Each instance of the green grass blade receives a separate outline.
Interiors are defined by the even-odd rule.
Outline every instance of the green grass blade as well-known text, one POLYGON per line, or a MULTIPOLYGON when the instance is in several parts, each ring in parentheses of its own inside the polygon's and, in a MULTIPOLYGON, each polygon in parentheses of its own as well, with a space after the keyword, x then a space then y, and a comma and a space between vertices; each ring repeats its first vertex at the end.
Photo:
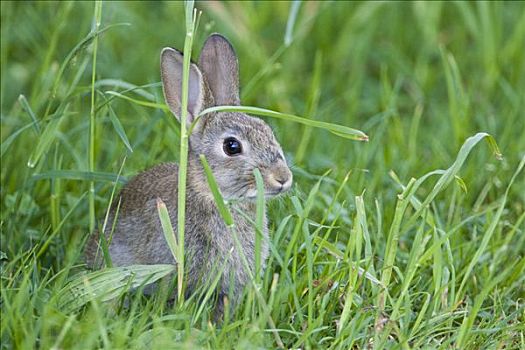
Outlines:
POLYGON ((167 208, 165 204, 161 198, 157 198, 157 208, 158 214, 161 224, 164 236, 167 242, 176 263, 180 259, 176 256, 179 252, 179 249, 177 245, 176 238, 171 221, 167 208))
POLYGON ((368 136, 362 131, 344 126, 300 117, 295 115, 282 113, 266 109, 256 107, 244 106, 217 106, 208 108, 199 113, 199 117, 209 113, 218 112, 238 112, 281 119, 298 123, 308 126, 323 129, 335 134, 341 137, 361 141, 368 141, 368 136))
POLYGON ((102 79, 97 81, 94 88, 99 89, 103 87, 116 87, 121 88, 125 90, 124 92, 132 92, 151 101, 155 101, 155 96, 144 89, 146 87, 155 87, 160 85, 160 83, 148 84, 141 86, 136 85, 120 79, 102 79))
POLYGON ((447 52, 443 47, 440 47, 441 56, 445 72, 447 87, 447 91, 449 102, 449 115, 456 142, 464 138, 464 130, 465 118, 467 115, 468 103, 469 105, 468 97, 465 93, 462 85, 462 81, 456 61, 451 53, 447 52))
POLYGON ((68 318, 57 337, 51 349, 59 349, 61 348, 60 344, 63 340, 72 325, 74 320, 75 320, 77 315, 73 314, 68 317, 68 318))
POLYGON ((487 139, 488 143, 497 159, 501 159, 502 156, 494 139, 491 135, 481 132, 467 139, 462 146, 454 162, 442 175, 434 186, 430 193, 421 204, 420 206, 407 222, 404 227, 403 231, 412 226, 423 211, 445 187, 453 181, 466 160, 467 157, 475 146, 483 139, 487 139))
MULTIPOLYGON (((398 198, 393 219, 388 236, 385 250, 383 267, 381 277, 381 281, 383 285, 388 286, 390 282, 392 270, 394 265, 395 258, 398 248, 398 242, 401 229, 401 223, 408 204, 410 196, 413 192, 414 188, 413 188, 416 181, 415 179, 411 179, 402 194, 398 195, 398 198)), ((384 299, 382 301, 384 304, 384 299)))
POLYGON ((1 143, 0 150, 0 157, 3 157, 5 153, 9 148, 11 144, 15 141, 18 136, 26 130, 32 127, 34 127, 34 123, 30 123, 20 128, 14 132, 1 143))
POLYGON ((308 216, 315 202, 314 200, 319 190, 322 180, 323 182, 324 177, 322 177, 311 189, 305 204, 304 208, 300 208, 300 204, 298 213, 299 219, 295 227, 291 238, 285 253, 285 263, 288 263, 294 249, 297 249, 296 245, 299 238, 299 234, 303 231, 303 224, 305 220, 308 216))
POLYGON ((162 278, 175 271, 175 265, 132 265, 130 266, 109 268, 78 276, 74 278, 57 294, 56 301, 59 308, 67 312, 72 312, 80 308, 92 300, 97 298, 101 301, 108 301, 117 297, 130 289, 144 285, 153 283, 162 278))
POLYGON ((523 156, 519 164, 517 169, 513 175, 501 201, 501 203, 494 217, 493 217, 489 227, 483 236, 482 240, 478 248, 469 263, 464 275, 456 296, 456 303, 463 297, 463 290, 471 274, 474 267, 478 262, 481 256, 486 249, 494 233, 502 215, 506 205, 507 199, 510 189, 514 183, 516 179, 523 169, 525 165, 525 156, 523 156))
MULTIPOLYGON (((113 214, 112 226, 110 232, 109 237, 106 237, 107 227, 108 223, 111 213, 117 187, 118 182, 114 182, 111 193, 109 202, 110 204, 107 209, 105 215, 103 223, 101 228, 99 228, 99 233, 104 233, 99 235, 99 243, 102 250, 103 257, 105 262, 105 266, 109 268, 113 267, 112 259, 111 255, 109 251, 109 246, 111 243, 119 215, 121 203, 121 197, 117 202, 116 208, 113 214)), ((124 158, 121 165, 118 173, 117 177, 119 180, 126 161, 126 158, 124 158)), ((95 260, 96 262, 97 257, 96 255, 95 260)), ((98 250, 97 253, 98 256, 98 250)))
MULTIPOLYGON (((50 146, 55 139, 59 128, 61 124, 64 119, 63 116, 59 116, 59 117, 52 119, 45 128, 40 136, 37 144, 27 163, 27 167, 34 168, 40 159, 47 151, 50 146)), ((64 115, 67 110, 69 105, 64 108, 64 115)))
MULTIPOLYGON (((210 276, 214 276, 212 280, 207 284, 205 286, 204 290, 206 290, 204 297, 202 299, 201 304, 196 312, 194 318, 193 316, 192 324, 196 323, 203 311, 207 303, 211 298, 213 294, 217 289, 217 287, 223 275, 224 269, 226 265, 224 262, 221 266, 216 266, 213 271, 208 271, 210 272, 210 276)), ((228 257, 224 258, 226 262, 231 255, 231 251, 230 250, 228 257)), ((230 310, 226 309, 226 313, 230 310)))
POLYGON ((467 342, 474 332, 473 326, 481 308, 483 303, 488 295, 496 286, 504 281, 515 269, 522 270, 525 265, 525 259, 522 259, 520 264, 512 265, 508 266, 505 270, 498 273, 498 274, 488 281, 487 285, 482 289, 480 293, 476 295, 473 305, 464 319, 459 329, 457 339, 457 348, 461 349, 466 347, 467 342))
POLYGON ((301 1, 299 0, 294 0, 291 4, 285 32, 284 41, 285 46, 289 46, 292 43, 293 39, 293 30, 294 26, 301 3, 301 1))
POLYGON ((204 169, 209 186, 218 209, 221 216, 224 221, 228 227, 232 227, 234 224, 233 218, 230 211, 227 206, 224 200, 214 176, 212 171, 204 155, 202 153, 199 157, 204 169))
MULTIPOLYGON (((369 230, 368 227, 366 213, 364 205, 364 201, 363 196, 355 196, 356 210, 356 220, 357 218, 362 229, 363 237, 365 244, 365 258, 368 262, 373 258, 372 253, 372 248, 369 230)), ((370 272, 374 273, 373 265, 370 266, 370 272)))
POLYGON ((127 181, 127 179, 123 177, 113 173, 99 172, 81 171, 73 170, 52 170, 44 172, 35 174, 32 176, 32 180, 55 179, 63 179, 85 181, 114 182, 125 184, 127 181))
MULTIPOLYGON (((98 49, 98 34, 94 36, 92 47, 92 63, 91 86, 91 100, 89 124, 89 139, 88 162, 88 167, 90 172, 95 172, 95 167, 96 131, 96 107, 95 109, 96 97, 95 85, 96 79, 97 53, 98 49)), ((90 232, 94 232, 96 224, 95 201, 95 186, 93 181, 90 182, 89 199, 89 228, 90 232)), ((102 1, 100 0, 95 2, 94 13, 94 26, 93 31, 98 32, 101 23, 102 7, 102 1)))
POLYGON ((185 244, 185 223, 187 170, 188 150, 189 134, 187 130, 188 99, 189 89, 189 75, 192 51, 193 40, 195 35, 195 32, 200 15, 197 14, 193 1, 186 1, 185 6, 186 36, 185 35, 184 47, 181 102, 180 129, 180 146, 179 159, 177 211, 177 227, 179 251, 178 270, 178 296, 179 304, 182 305, 184 293, 184 282, 183 278, 184 274, 185 258, 184 250, 185 244))
POLYGON ((261 277, 261 262, 262 240, 262 236, 264 231, 265 207, 265 192, 263 179, 259 169, 255 167, 254 172, 257 187, 256 204, 256 224, 255 247, 255 273, 256 283, 259 284, 261 277))
POLYGON ((442 290, 443 276, 444 272, 442 245, 436 228, 433 231, 433 245, 431 250, 433 259, 432 262, 432 283, 434 287, 434 311, 437 312, 439 308, 438 304, 440 301, 439 295, 442 290))
POLYGON ((106 91, 105 93, 109 95, 113 96, 129 101, 133 103, 141 106, 153 108, 160 109, 166 112, 169 112, 169 109, 167 105, 163 103, 158 103, 147 101, 140 100, 132 98, 121 93, 116 91, 106 91))
POLYGON ((343 310, 342 310, 338 325, 337 326, 337 334, 340 335, 345 328, 350 317, 350 312, 352 308, 356 286, 357 276, 356 269, 354 269, 352 265, 348 269, 348 278, 344 300, 343 310))
POLYGON ((47 249, 51 242, 57 235, 64 224, 85 197, 86 193, 84 193, 76 202, 66 214, 56 228, 49 236, 40 247, 36 255, 36 258, 39 258, 47 249))
MULTIPOLYGON (((313 238, 313 243, 324 249, 331 255, 338 259, 345 259, 345 254, 332 243, 318 236, 313 238)), ((385 288, 381 281, 379 280, 373 275, 361 267, 358 267, 358 273, 368 279, 371 283, 381 287, 381 288, 385 288)))
POLYGON ((425 222, 423 219, 420 226, 418 227, 416 235, 413 241, 412 247, 404 274, 404 278, 402 283, 401 292, 397 298, 397 300, 393 307, 390 317, 393 320, 397 320, 401 312, 402 302, 405 298, 410 298, 408 290, 418 268, 418 261, 423 252, 428 241, 430 240, 431 236, 425 235, 424 226, 425 222))
POLYGON ((31 108, 26 98, 23 94, 20 94, 18 100, 19 102, 22 107, 30 117, 33 123, 32 124, 34 127, 37 134, 40 134, 41 132, 39 121, 35 114, 31 108))
POLYGON ((131 146, 128 138, 124 129, 112 107, 108 104, 109 116, 109 117, 114 128, 119 137, 126 147, 130 152, 134 152, 131 146))

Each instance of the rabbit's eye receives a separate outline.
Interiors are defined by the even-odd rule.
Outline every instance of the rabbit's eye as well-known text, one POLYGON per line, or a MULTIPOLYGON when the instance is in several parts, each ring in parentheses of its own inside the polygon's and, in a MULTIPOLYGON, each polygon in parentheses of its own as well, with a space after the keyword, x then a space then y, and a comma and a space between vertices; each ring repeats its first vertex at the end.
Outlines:
POLYGON ((241 153, 242 151, 242 146, 240 141, 233 137, 229 137, 224 140, 223 147, 223 149, 226 154, 230 156, 233 156, 241 153))

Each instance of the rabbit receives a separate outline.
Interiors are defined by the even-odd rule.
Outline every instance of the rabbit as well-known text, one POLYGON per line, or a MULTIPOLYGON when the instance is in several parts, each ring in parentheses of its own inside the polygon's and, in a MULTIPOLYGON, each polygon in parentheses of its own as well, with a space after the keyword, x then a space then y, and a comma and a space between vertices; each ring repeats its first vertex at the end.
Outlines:
MULTIPOLYGON (((290 189, 293 178, 282 151, 270 127, 260 119, 236 112, 218 112, 208 114, 198 119, 189 138, 185 233, 186 291, 189 295, 206 280, 218 275, 210 273, 217 267, 223 271, 218 285, 216 311, 221 316, 224 306, 224 297, 229 295, 230 305, 234 306, 250 278, 234 239, 219 213, 206 179, 199 155, 203 153, 208 161, 223 196, 227 201, 233 201, 244 215, 232 209, 237 236, 249 266, 253 272, 255 264, 255 229, 254 224, 256 212, 255 198, 257 193, 253 170, 258 167, 263 177, 266 198, 271 198, 290 189)), ((136 264, 176 264, 165 240, 157 210, 157 197, 166 204, 174 231, 177 227, 178 164, 174 163, 162 163, 137 175, 124 186, 111 208, 105 236, 107 240, 114 220, 118 219, 108 248, 114 266, 126 266, 136 264), (115 217, 119 201, 118 218, 115 217)), ((198 114, 206 108, 223 105, 240 105, 239 88, 239 72, 237 56, 230 42, 219 34, 212 34, 205 42, 198 63, 190 63, 187 113, 187 127, 196 120, 198 114)), ((171 112, 179 119, 181 112, 183 61, 183 54, 172 48, 163 48, 161 55, 161 76, 165 100, 171 112)), ((88 242, 85 254, 87 265, 93 268, 102 266, 98 234, 94 233, 88 242)), ((268 256, 268 226, 265 212, 264 217, 261 248, 261 272, 268 256)))

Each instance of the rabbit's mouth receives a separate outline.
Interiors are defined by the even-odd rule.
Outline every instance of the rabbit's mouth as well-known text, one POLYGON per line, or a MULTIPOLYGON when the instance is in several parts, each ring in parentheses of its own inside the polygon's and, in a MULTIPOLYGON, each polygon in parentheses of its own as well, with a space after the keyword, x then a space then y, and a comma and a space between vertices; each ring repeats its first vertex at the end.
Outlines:
MULTIPOLYGON (((279 189, 272 190, 268 191, 265 191, 264 195, 265 199, 271 199, 280 195, 284 193, 289 189, 287 188, 281 188, 279 189)), ((257 196, 257 189, 253 189, 249 191, 248 192, 244 198, 248 199, 249 200, 256 200, 257 196)))

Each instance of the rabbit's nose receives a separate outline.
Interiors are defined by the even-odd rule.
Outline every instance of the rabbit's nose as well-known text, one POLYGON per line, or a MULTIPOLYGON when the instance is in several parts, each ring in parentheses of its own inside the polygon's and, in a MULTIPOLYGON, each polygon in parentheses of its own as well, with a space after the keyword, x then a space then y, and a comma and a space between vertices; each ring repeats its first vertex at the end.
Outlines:
POLYGON ((269 175, 270 185, 276 189, 280 192, 283 192, 287 190, 291 187, 292 181, 292 174, 290 170, 288 169, 281 169, 269 175))

